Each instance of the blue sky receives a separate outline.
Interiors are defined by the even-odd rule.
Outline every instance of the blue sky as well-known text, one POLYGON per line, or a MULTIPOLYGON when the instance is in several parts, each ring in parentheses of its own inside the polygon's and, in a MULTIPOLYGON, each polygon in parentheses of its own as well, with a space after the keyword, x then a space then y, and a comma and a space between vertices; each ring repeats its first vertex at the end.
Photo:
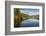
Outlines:
POLYGON ((35 9, 27 8, 20 8, 20 12, 23 13, 30 15, 39 15, 39 9, 35 9))

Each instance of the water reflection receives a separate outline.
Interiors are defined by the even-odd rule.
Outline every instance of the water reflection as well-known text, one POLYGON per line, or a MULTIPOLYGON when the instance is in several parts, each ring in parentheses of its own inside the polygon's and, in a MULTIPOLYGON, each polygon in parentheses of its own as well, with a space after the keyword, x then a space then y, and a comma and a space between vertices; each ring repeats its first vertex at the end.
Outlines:
POLYGON ((35 19, 30 19, 22 21, 21 25, 19 26, 24 27, 38 27, 39 25, 39 20, 35 19))

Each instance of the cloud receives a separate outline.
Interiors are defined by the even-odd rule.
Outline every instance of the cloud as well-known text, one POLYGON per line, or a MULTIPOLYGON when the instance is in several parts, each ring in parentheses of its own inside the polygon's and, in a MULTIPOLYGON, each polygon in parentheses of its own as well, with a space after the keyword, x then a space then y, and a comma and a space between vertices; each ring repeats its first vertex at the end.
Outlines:
POLYGON ((39 12, 35 11, 30 11, 20 10, 20 12, 28 15, 39 15, 39 12))

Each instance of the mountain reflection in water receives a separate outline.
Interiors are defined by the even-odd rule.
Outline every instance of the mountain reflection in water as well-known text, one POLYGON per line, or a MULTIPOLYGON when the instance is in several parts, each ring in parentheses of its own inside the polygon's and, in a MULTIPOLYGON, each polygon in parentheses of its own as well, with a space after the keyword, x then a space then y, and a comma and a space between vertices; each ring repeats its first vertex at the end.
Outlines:
POLYGON ((20 26, 21 27, 38 27, 39 25, 39 20, 35 19, 30 19, 22 21, 22 22, 20 26))

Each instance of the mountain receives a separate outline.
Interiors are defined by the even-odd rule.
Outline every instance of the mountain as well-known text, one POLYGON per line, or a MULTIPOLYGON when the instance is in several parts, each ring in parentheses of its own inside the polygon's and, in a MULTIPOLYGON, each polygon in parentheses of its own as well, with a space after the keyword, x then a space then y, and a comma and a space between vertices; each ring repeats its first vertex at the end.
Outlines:
POLYGON ((35 19, 39 19, 39 15, 29 15, 22 13, 20 13, 23 18, 28 19, 33 19, 31 18, 35 19))

